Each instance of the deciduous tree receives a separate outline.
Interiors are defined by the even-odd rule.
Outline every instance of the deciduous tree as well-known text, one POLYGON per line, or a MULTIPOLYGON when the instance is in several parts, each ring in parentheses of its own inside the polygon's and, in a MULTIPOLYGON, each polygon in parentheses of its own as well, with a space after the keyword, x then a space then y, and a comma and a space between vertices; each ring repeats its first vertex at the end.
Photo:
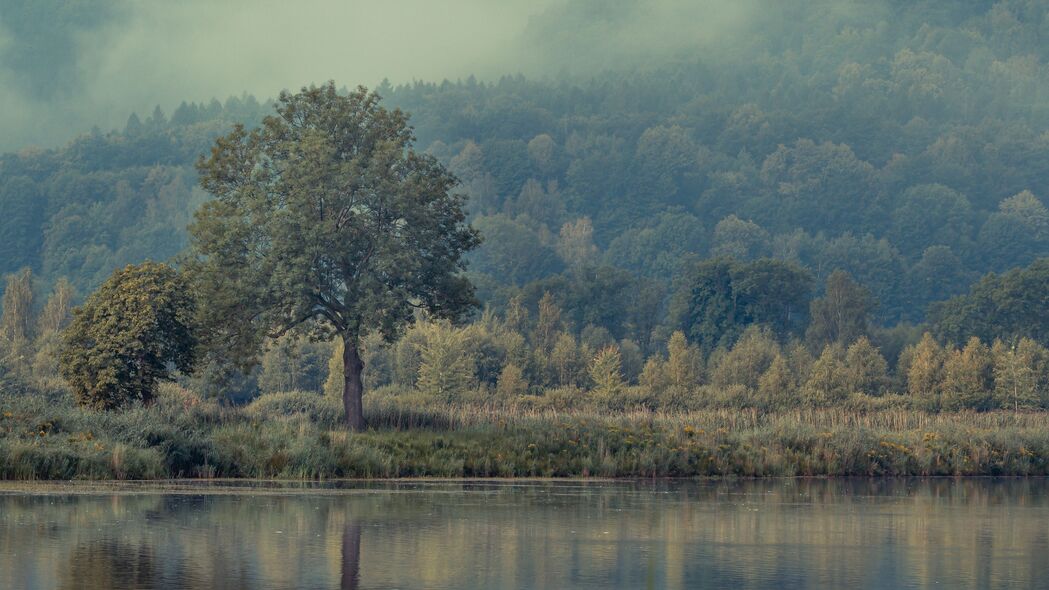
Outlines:
POLYGON ((950 351, 944 363, 944 373, 942 403, 945 409, 970 409, 985 410, 990 408, 993 400, 993 359, 990 348, 975 337, 972 337, 963 349, 950 351))
POLYGON ((254 363, 263 340, 297 330, 319 339, 336 336, 344 341, 344 403, 348 426, 363 429, 360 339, 376 331, 391 339, 414 320, 414 310, 422 308, 435 317, 455 318, 474 305, 472 285, 459 272, 465 267, 461 256, 479 243, 479 235, 465 223, 464 198, 452 192, 458 180, 433 158, 413 150, 414 135, 404 112, 382 108, 379 96, 362 88, 341 96, 330 83, 280 95, 275 116, 267 117, 259 129, 238 128, 216 142, 209 157, 198 162, 202 186, 216 198, 203 205, 190 229, 195 256, 190 263, 204 306, 203 322, 209 329, 208 342, 249 365, 254 363))
POLYGON ((134 400, 151 401, 157 382, 171 379, 171 367, 187 373, 194 368, 197 340, 193 332, 194 304, 186 279, 168 265, 148 262, 118 270, 74 312, 73 321, 65 331, 60 356, 60 370, 80 404, 98 409, 110 409, 134 400))
POLYGON ((826 291, 824 297, 813 300, 810 307, 811 322, 805 337, 816 351, 828 344, 835 343, 844 346, 853 342, 868 332, 870 316, 874 303, 869 291, 857 283, 844 271, 836 270, 828 277, 826 291))
POLYGON ((589 367, 589 374, 594 386, 594 392, 603 397, 612 397, 620 393, 624 387, 621 369, 621 359, 619 349, 613 345, 599 351, 592 360, 589 367))

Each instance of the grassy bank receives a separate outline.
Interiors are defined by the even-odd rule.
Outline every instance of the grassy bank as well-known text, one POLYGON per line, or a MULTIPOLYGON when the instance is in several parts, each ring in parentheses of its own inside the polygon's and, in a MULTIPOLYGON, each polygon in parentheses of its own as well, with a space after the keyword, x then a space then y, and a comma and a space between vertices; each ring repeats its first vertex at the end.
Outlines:
POLYGON ((804 409, 772 413, 754 409, 712 409, 685 413, 556 411, 519 404, 445 404, 414 394, 368 396, 366 409, 371 429, 362 434, 349 434, 339 426, 340 410, 335 400, 305 393, 272 394, 241 408, 223 408, 174 386, 166 386, 155 405, 102 414, 77 408, 60 389, 45 393, 0 393, 0 479, 139 479, 193 477, 312 478, 473 477, 622 477, 920 475, 1049 475, 1049 412, 923 413, 900 407, 804 409))

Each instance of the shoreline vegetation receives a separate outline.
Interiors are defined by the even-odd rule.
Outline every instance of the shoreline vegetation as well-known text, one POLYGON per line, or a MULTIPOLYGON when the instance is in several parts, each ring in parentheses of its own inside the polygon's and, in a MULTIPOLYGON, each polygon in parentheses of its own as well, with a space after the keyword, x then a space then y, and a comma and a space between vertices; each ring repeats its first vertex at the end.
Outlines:
POLYGON ((488 402, 438 403, 415 392, 381 390, 364 397, 368 431, 348 433, 342 424, 341 403, 336 397, 300 392, 268 394, 243 407, 224 407, 173 384, 164 384, 154 404, 101 413, 76 407, 68 393, 58 389, 30 395, 0 394, 0 480, 138 480, 192 478, 234 478, 308 480, 346 478, 370 479, 435 478, 590 478, 856 476, 1049 476, 1049 413, 1005 411, 932 413, 856 396, 846 406, 772 411, 755 408, 714 408, 669 412, 645 410, 601 411, 598 404, 569 410, 535 407, 522 400, 492 400, 488 402))

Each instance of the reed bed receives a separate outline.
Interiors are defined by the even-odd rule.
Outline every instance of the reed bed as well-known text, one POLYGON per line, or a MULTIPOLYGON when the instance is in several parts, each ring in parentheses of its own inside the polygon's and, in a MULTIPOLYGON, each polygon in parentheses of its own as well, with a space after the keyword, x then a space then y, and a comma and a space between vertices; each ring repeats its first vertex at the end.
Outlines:
POLYGON ((802 408, 777 411, 755 408, 711 408, 682 412, 659 412, 640 409, 613 411, 592 407, 557 409, 514 400, 442 401, 411 392, 366 397, 367 432, 351 433, 342 428, 339 400, 301 392, 268 395, 244 407, 223 407, 170 385, 152 406, 101 413, 76 408, 63 392, 0 392, 0 478, 26 480, 79 479, 144 479, 194 477, 239 477, 292 479, 426 477, 719 477, 934 475, 1049 475, 1049 412, 928 413, 897 406, 802 408))

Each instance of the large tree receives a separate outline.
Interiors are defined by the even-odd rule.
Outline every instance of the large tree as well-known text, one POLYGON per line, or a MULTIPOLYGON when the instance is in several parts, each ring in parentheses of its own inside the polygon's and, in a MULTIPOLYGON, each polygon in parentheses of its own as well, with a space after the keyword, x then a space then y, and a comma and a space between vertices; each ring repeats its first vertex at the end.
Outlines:
POLYGON ((414 135, 404 112, 382 108, 379 95, 360 88, 344 96, 330 83, 280 95, 275 111, 254 131, 238 127, 217 141, 209 157, 198 162, 202 186, 216 198, 203 205, 190 229, 195 256, 188 264, 197 280, 209 342, 245 366, 253 364, 265 340, 298 330, 319 339, 336 336, 343 341, 344 382, 343 395, 348 426, 363 429, 361 338, 375 331, 391 339, 413 320, 416 308, 438 317, 456 317, 475 305, 472 285, 461 274, 464 253, 479 244, 479 234, 465 223, 464 197, 453 192, 458 180, 432 157, 414 152, 414 135))

